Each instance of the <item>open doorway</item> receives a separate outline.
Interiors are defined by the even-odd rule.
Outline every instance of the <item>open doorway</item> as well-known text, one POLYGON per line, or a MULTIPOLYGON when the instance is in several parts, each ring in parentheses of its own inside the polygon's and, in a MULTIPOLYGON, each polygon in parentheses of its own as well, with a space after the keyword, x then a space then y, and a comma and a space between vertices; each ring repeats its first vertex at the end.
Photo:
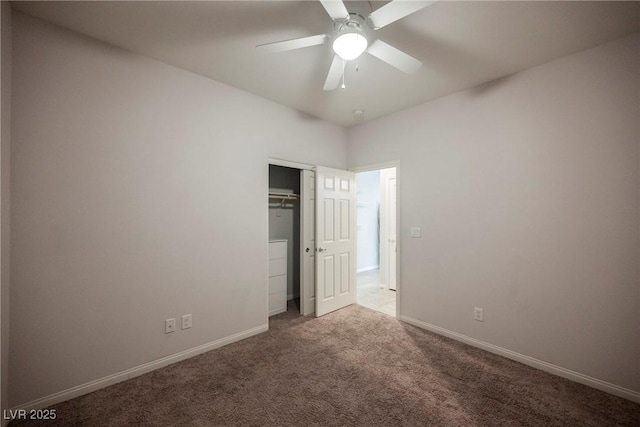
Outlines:
POLYGON ((295 310, 300 311, 300 276, 301 272, 300 261, 301 212, 300 199, 301 169, 269 164, 269 279, 270 283, 269 298, 269 316, 286 311, 291 304, 295 310))
POLYGON ((303 315, 312 315, 315 310, 315 192, 315 166, 276 159, 269 159, 269 174, 268 178, 269 196, 269 317, 286 311, 297 312, 303 315))
POLYGON ((381 169, 356 173, 357 194, 357 303, 361 305, 395 317, 396 313, 397 284, 396 280, 396 255, 397 235, 396 202, 397 198, 396 189, 396 167, 381 169))

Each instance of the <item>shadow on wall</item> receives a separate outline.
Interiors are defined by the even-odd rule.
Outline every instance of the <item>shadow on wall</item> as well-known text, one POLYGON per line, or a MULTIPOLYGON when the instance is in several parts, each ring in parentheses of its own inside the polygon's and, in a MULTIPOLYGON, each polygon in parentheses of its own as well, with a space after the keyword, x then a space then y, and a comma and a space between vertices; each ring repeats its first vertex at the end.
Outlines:
POLYGON ((506 76, 501 77, 480 85, 476 86, 468 91, 474 96, 481 96, 498 89, 503 85, 517 78, 516 74, 511 74, 506 76))

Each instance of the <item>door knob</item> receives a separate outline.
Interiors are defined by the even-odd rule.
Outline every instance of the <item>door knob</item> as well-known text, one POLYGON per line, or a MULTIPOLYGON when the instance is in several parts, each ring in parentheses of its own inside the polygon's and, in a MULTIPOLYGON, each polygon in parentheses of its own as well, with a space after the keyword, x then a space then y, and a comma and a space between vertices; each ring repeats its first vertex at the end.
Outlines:
POLYGON ((323 252, 327 250, 326 248, 320 248, 322 247, 318 248, 318 252, 323 252))

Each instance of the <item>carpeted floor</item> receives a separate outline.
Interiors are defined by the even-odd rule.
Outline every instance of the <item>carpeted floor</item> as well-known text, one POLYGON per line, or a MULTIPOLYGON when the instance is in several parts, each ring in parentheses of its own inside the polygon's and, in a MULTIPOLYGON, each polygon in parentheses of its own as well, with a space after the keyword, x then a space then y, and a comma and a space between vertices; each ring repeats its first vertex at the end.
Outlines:
POLYGON ((58 418, 52 423, 21 422, 15 425, 112 426, 134 425, 145 426, 409 426, 640 426, 640 405, 546 373, 397 321, 393 317, 354 305, 318 319, 300 317, 290 311, 271 318, 268 332, 55 406, 58 418))

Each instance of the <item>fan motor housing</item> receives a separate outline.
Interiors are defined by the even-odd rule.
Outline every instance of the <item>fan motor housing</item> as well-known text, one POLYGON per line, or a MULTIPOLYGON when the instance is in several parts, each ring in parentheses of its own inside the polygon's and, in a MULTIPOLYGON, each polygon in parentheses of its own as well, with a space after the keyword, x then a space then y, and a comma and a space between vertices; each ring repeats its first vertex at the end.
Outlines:
POLYGON ((367 41, 371 40, 369 32, 369 27, 366 22, 365 18, 361 15, 356 13, 349 13, 349 19, 339 24, 335 33, 333 40, 337 38, 341 35, 347 33, 358 33, 367 39, 367 41))
POLYGON ((335 53, 343 59, 348 61, 359 57, 368 47, 370 39, 367 33, 364 18, 358 14, 350 14, 349 19, 339 25, 338 29, 334 36, 332 45, 335 53))

